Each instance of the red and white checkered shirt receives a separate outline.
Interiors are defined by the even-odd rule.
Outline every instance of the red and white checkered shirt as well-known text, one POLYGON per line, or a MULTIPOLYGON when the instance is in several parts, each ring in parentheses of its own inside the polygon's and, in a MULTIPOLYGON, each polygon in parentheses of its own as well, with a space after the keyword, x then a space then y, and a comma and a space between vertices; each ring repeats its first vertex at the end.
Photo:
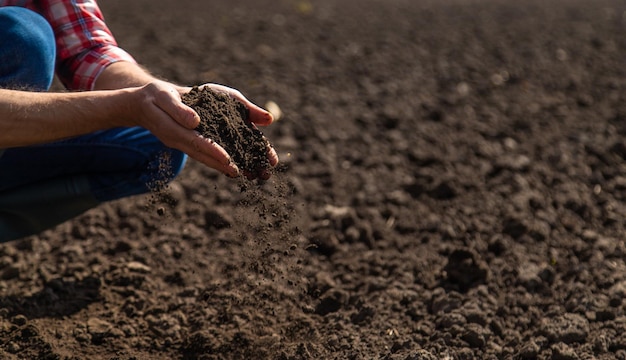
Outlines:
POLYGON ((51 25, 55 35, 57 52, 56 69, 58 77, 68 89, 77 90, 92 90, 96 77, 109 65, 118 61, 126 61, 135 62, 132 56, 118 46, 116 41, 104 21, 103 16, 95 0, 0 0, 0 6, 16 6, 25 7, 42 15, 51 25))

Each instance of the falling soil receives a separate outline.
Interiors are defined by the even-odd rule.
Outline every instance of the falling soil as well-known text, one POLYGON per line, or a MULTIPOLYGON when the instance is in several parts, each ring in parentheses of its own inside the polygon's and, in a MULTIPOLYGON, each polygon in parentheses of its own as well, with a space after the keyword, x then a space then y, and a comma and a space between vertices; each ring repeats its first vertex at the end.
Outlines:
POLYGON ((240 102, 235 100, 225 93, 213 91, 208 87, 199 88, 195 86, 190 92, 182 96, 183 102, 195 110, 202 120, 196 130, 206 138, 213 140, 225 149, 231 156, 236 165, 245 173, 255 178, 263 171, 271 168, 267 155, 268 143, 261 132, 248 120, 249 110, 240 102))

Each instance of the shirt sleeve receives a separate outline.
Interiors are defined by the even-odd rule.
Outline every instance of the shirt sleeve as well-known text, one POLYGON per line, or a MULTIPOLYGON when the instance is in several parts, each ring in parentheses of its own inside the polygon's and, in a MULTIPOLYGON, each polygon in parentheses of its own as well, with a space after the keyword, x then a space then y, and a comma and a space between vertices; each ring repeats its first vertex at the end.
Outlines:
POLYGON ((134 58, 124 50, 120 48, 106 24, 102 14, 95 0, 44 0, 39 3, 41 13, 51 25, 55 34, 57 53, 57 74, 59 78, 68 89, 75 90, 92 90, 96 79, 107 66, 118 61, 124 61, 135 62, 134 58))

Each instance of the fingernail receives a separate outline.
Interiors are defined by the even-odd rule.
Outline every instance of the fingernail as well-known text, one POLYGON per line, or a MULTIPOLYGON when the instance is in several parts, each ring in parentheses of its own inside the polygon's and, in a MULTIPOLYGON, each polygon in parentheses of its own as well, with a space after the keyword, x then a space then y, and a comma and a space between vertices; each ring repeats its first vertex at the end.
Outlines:
POLYGON ((201 121, 200 117, 198 115, 194 115, 191 117, 191 121, 193 128, 194 129, 198 127, 200 125, 201 121))
POLYGON ((233 163, 232 162, 229 166, 229 171, 228 175, 233 178, 238 177, 240 174, 240 172, 237 166, 233 163))

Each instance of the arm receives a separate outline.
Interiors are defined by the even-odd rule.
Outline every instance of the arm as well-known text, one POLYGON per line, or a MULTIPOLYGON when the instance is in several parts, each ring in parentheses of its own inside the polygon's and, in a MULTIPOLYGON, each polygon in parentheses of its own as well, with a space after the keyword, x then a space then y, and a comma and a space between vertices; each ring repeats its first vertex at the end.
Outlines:
POLYGON ((0 89, 0 148, 7 148, 45 143, 122 125, 124 116, 121 104, 129 91, 60 93, 49 93, 22 91, 0 89))
MULTIPOLYGON (((193 130, 199 123, 198 115, 182 103, 180 95, 190 89, 156 79, 138 65, 130 55, 118 47, 116 42, 106 25, 95 0, 83 0, 60 2, 63 6, 51 6, 50 1, 42 0, 42 6, 47 9, 45 15, 53 28, 57 39, 58 59, 58 75, 69 89, 96 90, 88 93, 60 93, 56 94, 28 93, 6 90, 0 91, 0 148, 44 143, 96 131, 122 126, 140 126, 149 130, 167 146, 178 149, 206 165, 232 176, 239 172, 224 149, 209 139, 203 138, 193 130)), ((250 120, 260 125, 269 125, 273 119, 268 112, 251 103, 236 90, 212 84, 207 85, 224 92, 241 101, 250 109, 250 120)), ((279 161, 275 151, 270 149, 268 155, 271 164, 275 165, 279 161)))
POLYGON ((238 176, 238 169, 231 161, 225 150, 210 140, 202 137, 193 130, 198 125, 199 119, 195 112, 181 103, 179 94, 173 86, 163 82, 155 82, 145 86, 113 90, 67 93, 50 93, 28 92, 0 89, 0 148, 23 146, 50 142, 91 132, 123 126, 141 126, 151 131, 166 145, 183 151, 204 164, 231 176, 238 176))
POLYGON ((139 65, 137 63, 124 61, 119 61, 105 67, 100 74, 95 80, 94 85, 94 90, 107 90, 142 86, 159 80, 151 75, 139 65))
MULTIPOLYGON (((101 130, 117 127, 141 126, 149 130, 167 146, 178 149, 206 165, 231 176, 237 176, 239 171, 225 150, 213 141, 202 137, 194 130, 199 124, 199 117, 193 110, 182 103, 180 93, 186 89, 158 80, 150 78, 146 72, 139 72, 127 77, 112 77, 119 83, 138 81, 143 77, 152 80, 148 85, 111 90, 97 90, 88 92, 54 93, 29 92, 0 89, 0 148, 23 146, 50 142, 101 130)), ((251 112, 265 123, 271 122, 271 115, 248 101, 235 90, 215 85, 209 85, 237 97, 251 108, 251 112)), ((270 149, 267 154, 273 166, 279 161, 274 149, 270 149)), ((132 70, 137 65, 126 67, 121 63, 110 70, 132 70)))

